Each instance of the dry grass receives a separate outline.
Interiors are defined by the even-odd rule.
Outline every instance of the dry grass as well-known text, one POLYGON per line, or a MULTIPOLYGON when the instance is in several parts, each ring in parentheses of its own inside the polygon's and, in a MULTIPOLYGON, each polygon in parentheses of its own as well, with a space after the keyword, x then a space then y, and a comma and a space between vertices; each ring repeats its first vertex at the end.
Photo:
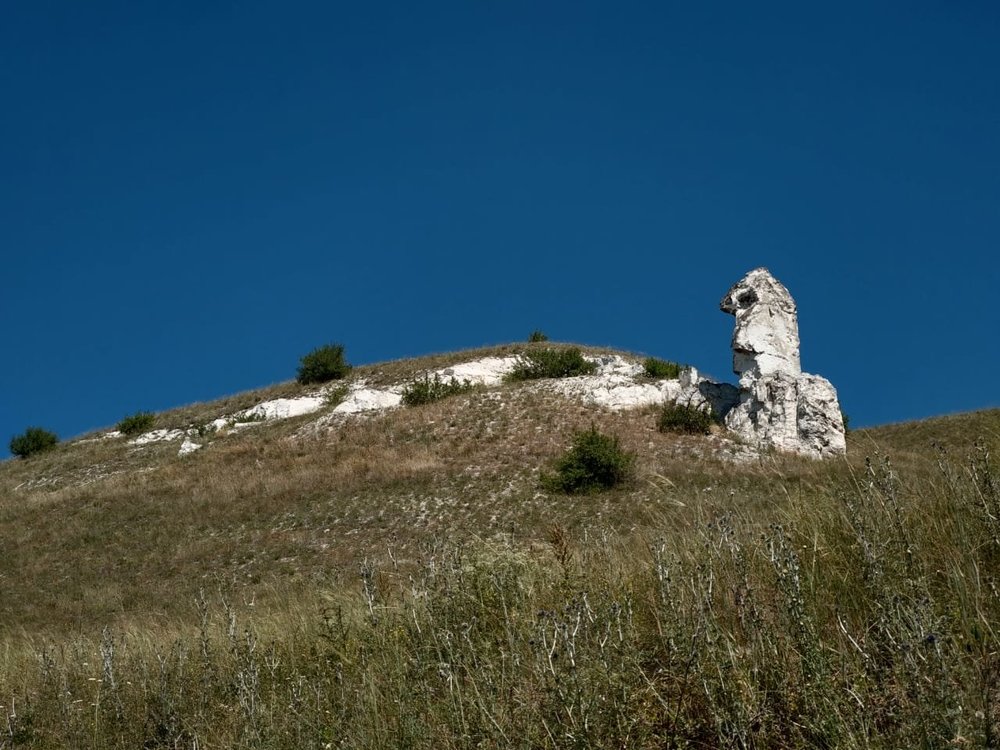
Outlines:
MULTIPOLYGON (((175 641, 196 645, 201 637, 197 602, 202 591, 254 613, 256 639, 273 644, 287 668, 322 682, 325 690, 341 690, 310 672, 322 602, 332 596, 359 624, 351 637, 386 639, 381 625, 369 633, 365 600, 358 601, 359 567, 381 561, 370 583, 385 594, 386 622, 405 610, 398 599, 450 543, 506 550, 517 562, 525 609, 519 616, 572 604, 558 582, 573 579, 611 606, 629 586, 640 600, 649 582, 649 550, 662 540, 687 581, 677 581, 675 610, 696 614, 706 568, 729 543, 717 523, 728 517, 751 554, 750 581, 770 592, 758 603, 774 634, 784 627, 786 589, 768 556, 784 554, 773 529, 790 529, 813 618, 827 648, 846 648, 844 659, 857 660, 836 619, 858 640, 867 615, 849 603, 858 586, 856 529, 897 522, 860 507, 857 527, 846 501, 886 478, 882 468, 870 473, 865 456, 891 456, 897 477, 891 488, 876 488, 883 508, 898 507, 899 528, 910 528, 930 573, 918 585, 947 601, 967 638, 978 607, 994 628, 988 582, 956 577, 981 575, 982 547, 966 558, 963 547, 985 537, 967 459, 979 438, 987 449, 1000 450, 1000 410, 851 433, 847 460, 821 462, 771 454, 743 464, 725 458, 735 447, 720 436, 677 436, 657 432, 655 409, 615 413, 526 385, 506 385, 410 409, 334 422, 328 431, 303 430, 317 415, 264 424, 217 438, 196 454, 178 459, 175 443, 133 448, 120 439, 62 446, 40 457, 0 464, 0 695, 39 690, 35 681, 14 689, 14 676, 34 674, 42 644, 56 644, 68 680, 84 680, 107 624, 126 642, 127 670, 150 670, 175 641), (537 478, 568 445, 574 432, 592 427, 614 434, 639 457, 632 483, 608 493, 577 497, 545 494, 537 478)), ((503 347, 360 368, 351 375, 385 386, 461 361, 516 350, 503 347)), ((303 393, 298 385, 286 385, 170 413, 159 423, 182 426, 251 406, 263 399, 303 393)), ((242 737, 236 704, 212 719, 221 727, 215 746, 268 746, 264 739, 242 737)), ((812 658, 792 630, 781 630, 770 645, 731 636, 764 664, 764 646, 791 649, 796 659, 812 658)), ((662 736, 644 722, 658 710, 655 694, 633 687, 635 704, 620 707, 654 739, 662 736)), ((225 671, 243 658, 217 611, 211 638, 229 657, 212 668, 225 671)), ((528 716, 494 693, 497 725, 512 731, 528 716)), ((655 611, 645 610, 630 648, 654 650, 655 611)), ((406 664, 408 649, 440 648, 422 641, 405 646, 399 634, 380 644, 406 664)), ((463 746, 444 725, 414 746, 463 746)), ((545 684, 510 673, 525 707, 545 684)), ((741 614, 720 604, 718 627, 736 628, 741 614)), ((719 571, 719 586, 740 585, 731 561, 719 571)), ((371 726, 368 738, 399 741, 398 730, 371 726)), ((184 704, 189 685, 179 683, 171 699, 184 704)), ((510 626, 522 634, 536 627, 523 618, 510 626)), ((526 746, 572 746, 566 739, 526 746)), ((506 746, 497 735, 484 746, 506 746)), ((801 675, 801 662, 785 668, 801 675)))
POLYGON ((395 542, 359 563, 350 591, 329 590, 324 604, 283 591, 266 606, 236 585, 217 585, 181 620, 118 627, 80 638, 9 637, 0 657, 0 694, 13 697, 0 747, 445 747, 678 747, 898 747, 993 746, 1000 723, 1000 664, 995 657, 1000 599, 992 569, 1000 555, 1000 540, 975 501, 992 476, 983 462, 971 476, 952 463, 937 470, 943 481, 911 494, 882 461, 874 461, 854 483, 829 485, 835 476, 802 472, 795 493, 771 471, 729 477, 726 496, 702 490, 687 496, 688 504, 668 503, 644 529, 614 532, 597 524, 547 526, 534 542, 426 539, 416 565, 402 565, 395 542))
MULTIPOLYGON (((174 442, 131 447, 120 439, 65 445, 29 461, 8 461, 0 467, 0 540, 7 551, 0 566, 5 595, 0 602, 0 630, 91 630, 109 622, 128 622, 133 618, 171 618, 189 610, 193 595, 208 581, 234 581, 264 601, 276 589, 309 592, 316 584, 352 578, 356 561, 394 544, 403 560, 415 560, 421 544, 437 536, 515 537, 529 542, 556 523, 574 528, 593 523, 623 529, 649 523, 662 506, 687 502, 694 493, 726 493, 726 487, 755 486, 765 490, 780 477, 829 473, 808 461, 769 457, 752 466, 735 466, 715 455, 722 439, 662 435, 656 430, 654 410, 618 414, 528 386, 506 385, 419 407, 373 416, 339 420, 330 431, 301 433, 316 415, 255 426, 214 440, 200 452, 178 459, 174 442), (638 453, 637 480, 625 488, 593 498, 548 497, 539 487, 538 476, 568 445, 574 432, 593 426, 619 436, 624 448, 638 453)), ((373 382, 396 383, 425 371, 480 357, 510 354, 518 347, 502 347, 359 368, 351 375, 373 382)), ((300 394, 297 385, 286 385, 170 413, 160 418, 160 425, 183 425, 252 406, 261 399, 300 394)))

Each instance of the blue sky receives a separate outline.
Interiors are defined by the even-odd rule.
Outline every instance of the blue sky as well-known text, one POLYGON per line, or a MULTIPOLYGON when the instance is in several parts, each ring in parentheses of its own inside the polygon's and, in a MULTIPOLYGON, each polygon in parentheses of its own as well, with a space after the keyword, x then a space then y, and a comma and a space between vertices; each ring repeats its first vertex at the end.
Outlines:
POLYGON ((518 340, 540 327, 556 340, 611 346, 677 359, 729 380, 732 319, 718 311, 718 300, 746 270, 765 264, 789 287, 799 304, 803 367, 832 379, 855 426, 1000 405, 997 295, 1000 273, 1000 5, 985 2, 799 3, 482 3, 40 2, 6 3, 0 31, 0 295, 4 354, 0 375, 0 439, 37 423, 69 438, 141 409, 159 410, 293 378, 299 355, 325 342, 342 342, 356 364, 518 340))

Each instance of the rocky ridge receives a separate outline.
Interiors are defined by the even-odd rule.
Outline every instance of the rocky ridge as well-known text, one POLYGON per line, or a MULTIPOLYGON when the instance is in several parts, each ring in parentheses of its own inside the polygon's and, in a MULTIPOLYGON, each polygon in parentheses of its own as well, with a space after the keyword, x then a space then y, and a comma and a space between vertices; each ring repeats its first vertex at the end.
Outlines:
MULTIPOLYGON (((670 402, 713 411, 740 442, 753 447, 791 452, 819 459, 846 453, 843 422, 835 389, 826 378, 801 372, 796 304, 787 289, 763 267, 750 272, 727 292, 719 307, 736 318, 732 345, 734 371, 739 377, 739 387, 705 378, 693 367, 683 368, 677 378, 652 380, 645 377, 643 365, 637 358, 615 354, 583 355, 597 366, 594 374, 524 383, 519 387, 555 394, 620 412, 670 402)), ((135 449, 154 443, 180 441, 179 456, 186 456, 200 449, 216 435, 248 429, 262 423, 317 414, 297 431, 303 436, 334 428, 346 419, 382 413, 399 407, 412 378, 386 385, 359 378, 352 381, 332 383, 301 396, 267 400, 197 427, 152 430, 127 441, 135 449)), ((489 356, 419 373, 418 378, 429 377, 462 382, 488 389, 498 388, 521 360, 521 354, 489 356)), ((83 442, 122 437, 113 431, 83 442)))
MULTIPOLYGON (((644 377, 642 361, 621 355, 583 355, 597 366, 595 374, 525 383, 522 387, 557 394, 617 411, 636 409, 670 401, 723 413, 736 402, 737 390, 731 385, 717 383, 701 375, 693 368, 683 369, 679 378, 652 380, 644 377)), ((214 419, 205 429, 156 429, 132 438, 128 444, 139 447, 166 441, 183 441, 178 455, 188 455, 204 445, 195 440, 221 432, 247 429, 259 424, 316 413, 324 410, 339 384, 333 384, 297 398, 280 398, 262 402, 250 408, 214 419)), ((372 415, 397 408, 401 405, 403 392, 412 380, 384 387, 375 387, 362 378, 348 384, 338 404, 299 429, 301 434, 310 434, 319 429, 330 428, 343 419, 361 415, 372 415)), ((452 379, 489 389, 498 387, 522 358, 518 355, 503 357, 487 357, 422 373, 419 377, 452 379)), ((119 437, 121 433, 107 432, 100 437, 106 439, 119 437)))

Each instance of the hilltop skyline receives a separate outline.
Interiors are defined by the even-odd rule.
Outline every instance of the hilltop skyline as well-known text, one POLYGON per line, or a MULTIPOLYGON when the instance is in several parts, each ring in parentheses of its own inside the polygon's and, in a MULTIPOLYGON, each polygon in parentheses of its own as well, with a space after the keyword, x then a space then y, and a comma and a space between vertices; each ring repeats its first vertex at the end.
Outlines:
POLYGON ((324 343, 341 342, 356 365, 521 340, 539 328, 555 340, 621 348, 687 363, 730 383, 732 318, 717 309, 725 290, 753 267, 768 267, 798 302, 803 369, 830 378, 854 427, 998 406, 995 291, 1000 275, 1000 92, 998 88, 1000 11, 987 3, 842 5, 834 17, 790 3, 706 9, 642 3, 616 12, 592 3, 485 7, 458 3, 270 6, 178 3, 164 9, 112 3, 96 8, 58 2, 10 9, 0 34, 5 117, 0 124, 0 240, 4 265, 0 293, 8 365, 0 371, 0 439, 37 424, 70 438, 142 409, 157 411, 294 378, 299 356, 324 343))

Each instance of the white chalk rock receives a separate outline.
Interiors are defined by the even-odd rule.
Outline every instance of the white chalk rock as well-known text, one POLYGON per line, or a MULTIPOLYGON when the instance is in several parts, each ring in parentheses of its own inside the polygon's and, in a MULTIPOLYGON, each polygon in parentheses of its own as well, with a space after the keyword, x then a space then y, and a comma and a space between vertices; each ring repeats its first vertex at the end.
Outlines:
POLYGON ((594 374, 538 381, 533 387, 598 405, 616 411, 628 410, 675 399, 680 392, 677 380, 662 380, 654 382, 635 382, 643 371, 642 365, 617 355, 585 356, 583 357, 598 366, 594 374))
POLYGON ((598 366, 595 374, 541 381, 534 387, 572 397, 616 411, 628 410, 668 402, 674 402, 706 409, 710 407, 719 415, 728 411, 737 401, 738 391, 733 385, 716 383, 703 377, 693 368, 682 369, 678 379, 665 379, 649 382, 640 380, 644 369, 642 364, 616 355, 584 356, 598 366))
POLYGON ((734 315, 736 320, 732 341, 734 373, 741 375, 741 382, 779 373, 796 376, 800 373, 799 342, 796 305, 787 289, 763 267, 750 272, 730 289, 719 305, 722 311, 734 315))
POLYGON ((821 376, 804 374, 798 380, 799 389, 798 410, 798 429, 800 441, 810 454, 819 456, 842 455, 846 453, 845 427, 836 391, 831 382, 821 376))
POLYGON ((285 419, 315 412, 323 408, 326 402, 324 398, 312 396, 305 396, 296 398, 280 398, 258 404, 237 415, 237 422, 243 420, 250 421, 254 419, 268 421, 285 419))
POLYGON ((334 408, 333 413, 340 414, 352 414, 361 412, 378 411, 399 407, 402 399, 401 394, 393 392, 366 388, 360 388, 349 393, 342 402, 334 408))
POLYGON ((129 445, 144 445, 157 442, 177 440, 185 437, 185 431, 178 429, 158 429, 143 434, 129 441, 129 445))
POLYGON ((787 289, 763 267, 752 271, 731 288, 720 304, 721 310, 735 316, 736 322, 732 342, 734 372, 740 376, 738 402, 724 415, 727 427, 743 437, 762 446, 819 458, 844 454, 846 450, 843 421, 835 389, 827 379, 801 372, 796 305, 787 289))
POLYGON ((194 452, 201 448, 203 446, 188 439, 190 438, 185 438, 178 452, 178 456, 184 456, 194 452))
POLYGON ((753 380, 741 385, 738 403, 726 414, 725 421, 727 427, 752 442, 786 452, 800 452, 797 421, 798 407, 798 380, 786 374, 776 374, 769 377, 753 380))
POLYGON ((449 382, 452 378, 459 382, 468 382, 474 385, 480 385, 489 387, 496 386, 502 383, 505 376, 511 372, 518 363, 519 357, 489 357, 440 369, 431 374, 445 382, 449 382))

